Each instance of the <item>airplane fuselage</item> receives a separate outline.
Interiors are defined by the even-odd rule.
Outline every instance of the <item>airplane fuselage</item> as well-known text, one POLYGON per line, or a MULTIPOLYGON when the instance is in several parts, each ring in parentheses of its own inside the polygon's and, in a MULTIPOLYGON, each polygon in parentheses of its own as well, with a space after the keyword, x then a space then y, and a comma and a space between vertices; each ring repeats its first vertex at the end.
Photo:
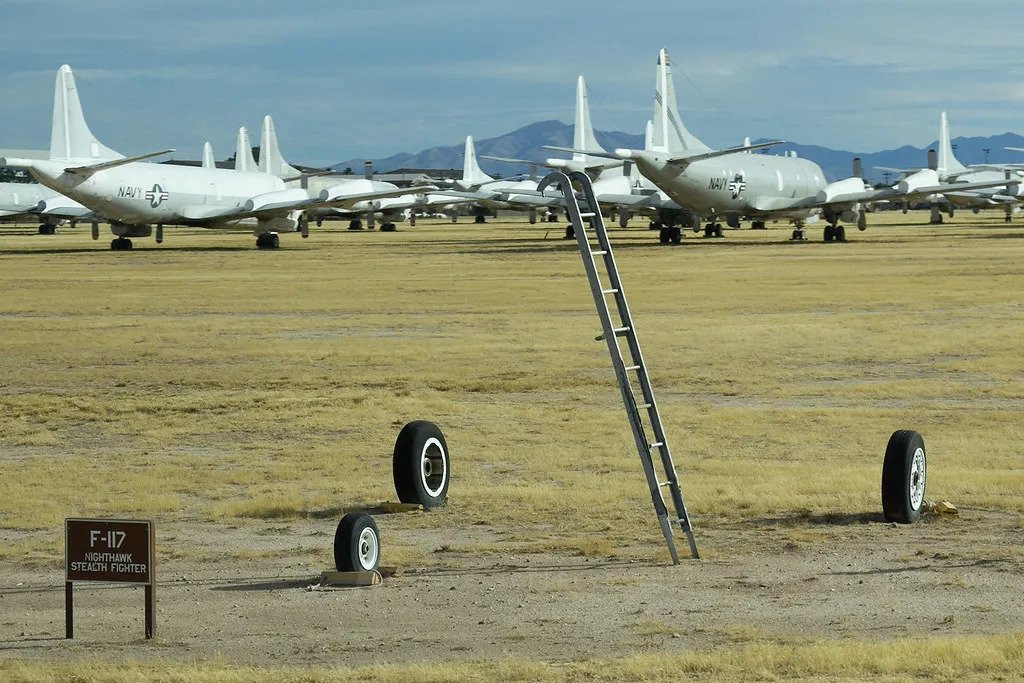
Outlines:
POLYGON ((804 198, 812 198, 827 185, 824 173, 816 163, 801 158, 749 153, 729 154, 709 159, 695 161, 685 165, 669 163, 666 153, 649 150, 632 157, 641 172, 676 202, 706 216, 730 214, 758 216, 765 200, 774 200, 780 203, 792 203, 804 198))
POLYGON ((281 179, 266 173, 190 167, 139 162, 100 171, 85 177, 65 172, 68 162, 50 161, 34 161, 30 170, 33 176, 42 184, 77 201, 108 219, 127 224, 148 224, 189 225, 205 227, 235 223, 239 220, 196 219, 187 217, 199 215, 205 210, 240 208, 254 195, 286 189, 281 179))

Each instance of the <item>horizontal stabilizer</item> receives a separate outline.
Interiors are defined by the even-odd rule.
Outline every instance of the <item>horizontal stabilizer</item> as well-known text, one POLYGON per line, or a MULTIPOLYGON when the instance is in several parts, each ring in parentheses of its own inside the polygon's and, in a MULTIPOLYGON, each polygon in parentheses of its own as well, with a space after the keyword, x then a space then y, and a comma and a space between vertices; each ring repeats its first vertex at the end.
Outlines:
POLYGON ((425 193, 437 190, 437 186, 429 185, 349 193, 345 193, 343 185, 324 189, 316 200, 318 204, 337 207, 349 206, 358 202, 399 196, 425 193))
POLYGON ((750 152, 750 151, 774 146, 786 143, 780 139, 774 141, 745 145, 695 154, 674 156, 667 159, 671 163, 679 163, 688 164, 697 161, 719 157, 736 153, 750 152))
POLYGON ((99 171, 113 168, 135 162, 174 152, 174 148, 150 153, 131 157, 121 158, 94 164, 64 168, 66 172, 87 177, 99 171))

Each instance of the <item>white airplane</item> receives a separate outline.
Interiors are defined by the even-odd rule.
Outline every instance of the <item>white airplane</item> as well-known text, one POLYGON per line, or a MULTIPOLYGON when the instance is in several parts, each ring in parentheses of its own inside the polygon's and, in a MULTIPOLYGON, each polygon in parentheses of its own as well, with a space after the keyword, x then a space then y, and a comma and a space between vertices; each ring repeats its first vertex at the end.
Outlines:
POLYGON ((947 114, 944 110, 940 115, 938 147, 936 154, 929 152, 929 169, 897 169, 879 166, 880 170, 912 174, 932 174, 937 182, 972 183, 1002 181, 1002 185, 993 187, 988 191, 966 191, 956 189, 928 198, 932 206, 931 223, 942 223, 942 209, 952 218, 956 207, 972 209, 976 214, 981 208, 996 207, 1004 208, 1006 222, 1011 222, 1013 210, 1024 200, 1021 184, 1024 179, 1024 170, 1015 164, 986 164, 966 166, 956 159, 952 147, 947 114))
MULTIPOLYGON (((307 236, 309 227, 302 214, 305 209, 318 206, 348 207, 363 202, 404 193, 410 190, 378 191, 368 183, 327 187, 314 197, 301 188, 288 189, 282 179, 268 172, 180 166, 139 162, 174 150, 166 150, 127 158, 99 142, 86 124, 72 70, 66 64, 57 71, 49 160, 19 159, 0 159, 0 165, 28 169, 39 182, 78 202, 108 220, 115 238, 111 243, 112 250, 132 249, 131 237, 148 237, 156 224, 156 242, 162 242, 164 224, 211 228, 245 225, 252 227, 258 248, 278 248, 278 233, 300 231, 307 236)), ((92 221, 92 237, 98 239, 98 221, 92 221)))
POLYGON ((858 176, 827 184, 823 170, 816 164, 791 154, 782 156, 750 153, 757 149, 777 145, 780 141, 713 150, 690 133, 683 124, 676 103, 668 53, 662 48, 658 57, 654 113, 654 145, 648 150, 615 149, 614 157, 635 162, 641 172, 678 204, 710 219, 706 229, 718 230, 718 216, 750 217, 753 227, 763 227, 765 219, 787 218, 795 222, 794 239, 803 239, 803 222, 820 213, 828 222, 824 230, 824 241, 845 241, 845 229, 838 222, 855 222, 861 230, 866 228, 864 203, 880 199, 911 198, 952 190, 965 190, 992 187, 999 183, 936 184, 932 176, 914 174, 891 188, 871 191, 858 176))
MULTIPOLYGON (((362 229, 363 218, 372 230, 378 215, 382 218, 381 231, 395 231, 395 221, 408 220, 415 225, 415 211, 450 206, 454 199, 428 193, 434 186, 402 188, 390 183, 373 180, 372 166, 362 178, 355 178, 327 171, 304 173, 288 164, 281 155, 273 119, 266 115, 261 131, 259 170, 281 178, 288 187, 306 189, 314 195, 329 189, 349 188, 352 192, 366 192, 368 187, 378 193, 376 197, 342 207, 312 207, 306 211, 320 226, 325 218, 334 217, 348 218, 350 230, 362 229)), ((236 167, 250 168, 250 164, 255 164, 245 128, 239 130, 236 148, 236 167)))
POLYGON ((73 223, 78 220, 88 219, 94 216, 91 210, 72 200, 38 183, 18 182, 0 182, 0 218, 31 218, 40 220, 38 230, 39 234, 55 235, 57 225, 63 220, 69 220, 73 223))

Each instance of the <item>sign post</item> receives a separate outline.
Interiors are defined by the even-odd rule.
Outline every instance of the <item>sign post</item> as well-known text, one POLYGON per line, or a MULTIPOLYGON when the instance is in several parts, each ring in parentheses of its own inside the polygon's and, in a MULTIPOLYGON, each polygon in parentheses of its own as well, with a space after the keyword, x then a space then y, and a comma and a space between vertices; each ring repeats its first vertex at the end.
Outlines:
POLYGON ((115 583, 145 583, 145 638, 153 638, 155 627, 155 537, 152 520, 65 519, 66 563, 65 602, 66 620, 66 638, 73 639, 73 582, 80 581, 115 583))

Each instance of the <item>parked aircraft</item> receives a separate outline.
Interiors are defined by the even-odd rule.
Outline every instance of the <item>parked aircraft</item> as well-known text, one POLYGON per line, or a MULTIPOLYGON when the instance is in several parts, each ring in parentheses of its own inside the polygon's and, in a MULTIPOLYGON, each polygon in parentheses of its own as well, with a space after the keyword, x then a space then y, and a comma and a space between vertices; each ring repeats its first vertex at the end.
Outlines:
MULTIPOLYGON (((40 183, 77 201, 107 219, 115 237, 110 248, 120 250, 132 248, 130 237, 149 236, 155 223, 157 243, 162 242, 164 224, 214 228, 251 224, 258 248, 277 248, 279 232, 299 231, 308 234, 302 210, 317 206, 354 206, 361 202, 402 194, 409 190, 376 191, 368 185, 328 187, 313 198, 302 188, 287 189, 282 179, 270 173, 143 163, 139 162, 174 150, 166 150, 127 158, 99 142, 85 122, 72 70, 66 64, 57 71, 49 160, 19 159, 0 159, 0 165, 28 169, 40 183)), ((98 221, 92 221, 92 236, 98 240, 98 221)))
POLYGON ((654 144, 650 150, 615 149, 614 157, 635 162, 641 172, 681 206, 686 206, 708 219, 707 228, 717 229, 717 217, 744 216, 753 219, 753 227, 762 227, 766 219, 787 218, 795 222, 794 239, 803 239, 803 222, 819 213, 828 221, 824 231, 824 241, 845 240, 845 229, 839 222, 856 222, 860 229, 866 229, 864 202, 882 199, 919 197, 954 189, 964 190, 995 186, 991 183, 949 185, 935 183, 931 176, 911 175, 893 187, 881 190, 868 189, 861 178, 853 177, 831 183, 826 182, 824 173, 817 164, 791 154, 782 156, 749 153, 755 150, 776 145, 778 141, 717 150, 709 148, 686 129, 678 112, 667 50, 662 49, 658 58, 654 114, 654 144))
POLYGON ((976 212, 983 208, 999 207, 1004 209, 1006 222, 1011 222, 1014 208, 1022 202, 1021 183, 1024 178, 1024 170, 1013 164, 986 164, 965 166, 955 157, 951 142, 947 115, 944 110, 940 115, 938 146, 937 152, 929 152, 929 163, 927 169, 898 169, 879 167, 883 170, 911 174, 934 174, 935 182, 974 183, 1003 181, 1004 184, 984 190, 967 191, 956 189, 928 198, 932 209, 931 223, 942 223, 941 211, 945 211, 952 218, 956 207, 968 208, 976 212))
POLYGON ((59 223, 63 220, 75 221, 92 217, 93 211, 39 183, 15 182, 0 183, 0 217, 39 219, 40 223, 38 229, 39 234, 54 234, 59 223))

